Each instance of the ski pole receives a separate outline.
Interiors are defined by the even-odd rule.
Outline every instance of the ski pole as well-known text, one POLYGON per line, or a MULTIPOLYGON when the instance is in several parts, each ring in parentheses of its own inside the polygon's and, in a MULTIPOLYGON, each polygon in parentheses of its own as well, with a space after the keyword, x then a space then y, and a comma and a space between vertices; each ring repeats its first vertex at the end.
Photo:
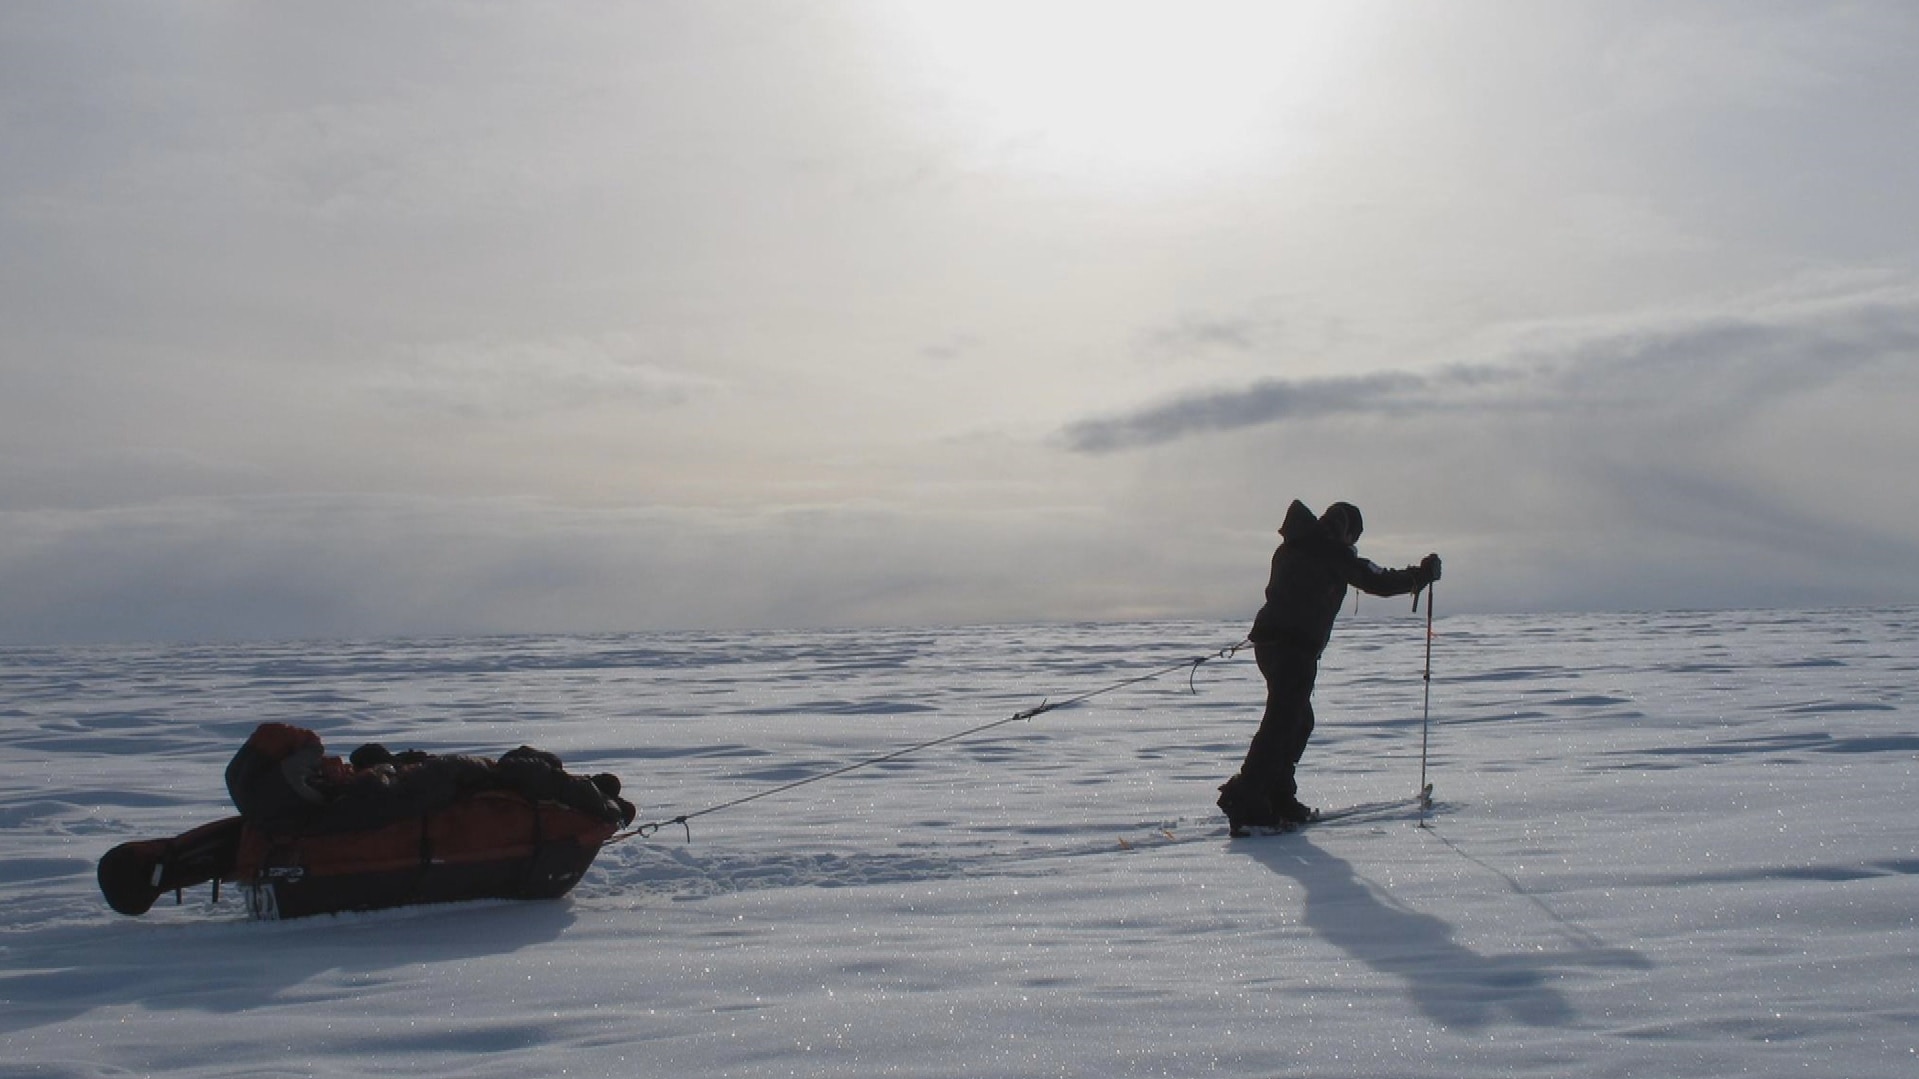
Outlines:
POLYGON ((1434 604, 1435 584, 1429 583, 1427 587, 1426 602, 1427 619, 1423 679, 1422 736, 1419 802, 1423 810, 1431 810, 1433 788, 1427 777, 1430 728, 1430 695, 1432 675, 1432 660, 1434 604))

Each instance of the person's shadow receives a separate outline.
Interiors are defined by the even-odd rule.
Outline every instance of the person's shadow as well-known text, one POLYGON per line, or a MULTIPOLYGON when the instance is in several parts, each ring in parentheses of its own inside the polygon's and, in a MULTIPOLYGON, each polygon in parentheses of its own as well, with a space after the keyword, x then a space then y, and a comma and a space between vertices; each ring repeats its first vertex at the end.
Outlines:
POLYGON ((1504 1019, 1535 1026, 1564 1027, 1577 1021, 1576 1010, 1550 978, 1556 969, 1583 966, 1646 969, 1652 964, 1629 949, 1611 948, 1559 919, 1570 946, 1562 951, 1484 955, 1456 941, 1454 929, 1438 917, 1412 909, 1358 874, 1351 864, 1315 845, 1303 834, 1277 841, 1242 844, 1246 853, 1274 872, 1300 883, 1305 893, 1303 921, 1317 935, 1374 970, 1403 980, 1416 1007, 1431 1020, 1449 1028, 1479 1029, 1504 1019))

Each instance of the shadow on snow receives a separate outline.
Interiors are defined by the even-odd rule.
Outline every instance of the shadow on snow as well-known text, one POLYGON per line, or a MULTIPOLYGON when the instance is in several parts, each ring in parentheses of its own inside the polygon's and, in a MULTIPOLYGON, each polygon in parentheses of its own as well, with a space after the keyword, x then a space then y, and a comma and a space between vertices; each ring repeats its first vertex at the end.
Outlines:
POLYGON ((1555 984, 1557 971, 1574 967, 1650 968, 1650 962, 1629 949, 1611 948, 1553 916, 1575 941, 1567 951, 1484 954, 1459 941, 1454 927, 1438 917, 1412 908, 1358 873, 1353 866, 1302 835, 1283 842, 1233 845, 1272 871, 1299 884, 1305 893, 1303 921, 1315 934, 1373 970, 1403 980, 1413 1002, 1431 1021, 1453 1029, 1479 1029, 1505 1020, 1543 1028, 1576 1026, 1579 1016, 1566 994, 1555 984))

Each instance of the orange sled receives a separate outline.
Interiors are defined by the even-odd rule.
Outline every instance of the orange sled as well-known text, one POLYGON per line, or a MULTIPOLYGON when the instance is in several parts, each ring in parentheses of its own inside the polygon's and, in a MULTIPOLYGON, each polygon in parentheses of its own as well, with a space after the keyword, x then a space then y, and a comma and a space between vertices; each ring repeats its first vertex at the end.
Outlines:
MULTIPOLYGON (((497 762, 452 757, 461 775, 486 785, 445 799, 378 801, 348 785, 336 801, 304 815, 239 815, 210 823, 172 838, 124 843, 107 852, 98 865, 98 883, 111 908, 125 915, 143 915, 161 895, 204 883, 232 882, 244 892, 251 915, 267 919, 488 898, 549 899, 566 895, 588 869, 603 844, 633 815, 632 806, 618 798, 618 780, 602 774, 589 780, 559 771, 557 758, 524 748, 497 762), (371 814, 352 805, 356 798, 382 812, 371 814), (395 805, 419 810, 386 814, 395 805)), ((391 794, 391 779, 379 790, 391 794)))
POLYGON ((162 894, 216 880, 239 885, 253 917, 268 919, 488 898, 545 899, 564 897, 579 880, 618 825, 554 803, 537 803, 512 792, 488 791, 418 819, 396 821, 367 831, 314 836, 275 835, 236 816, 205 825, 172 839, 132 842, 115 847, 99 862, 99 883, 111 907, 125 915, 143 915, 162 894))

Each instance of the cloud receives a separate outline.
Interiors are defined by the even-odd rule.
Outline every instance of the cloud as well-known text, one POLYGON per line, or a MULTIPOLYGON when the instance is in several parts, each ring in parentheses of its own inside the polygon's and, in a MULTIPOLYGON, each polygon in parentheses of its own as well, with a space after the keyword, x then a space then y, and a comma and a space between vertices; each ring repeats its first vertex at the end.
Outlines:
POLYGON ((1495 362, 1421 370, 1388 370, 1353 376, 1260 380, 1244 387, 1183 393, 1120 414, 1076 420, 1059 431, 1058 442, 1075 453, 1100 454, 1151 447, 1179 440, 1269 425, 1353 416, 1410 416, 1440 412, 1648 412, 1666 419, 1683 413, 1696 422, 1735 420, 1768 402, 1808 394, 1868 368, 1912 362, 1919 353, 1919 294, 1909 288, 1896 288, 1828 299, 1793 302, 1762 310, 1689 313, 1613 322, 1530 327, 1513 333, 1495 362))
POLYGON ((0 511, 0 642, 83 642, 378 637, 465 633, 572 632, 964 623, 1188 613, 1191 596, 1175 581, 1117 586, 1144 557, 1139 547, 1088 542, 1110 529, 1099 515, 1070 510, 1012 512, 989 518, 914 505, 854 502, 741 510, 658 507, 581 508, 528 498, 312 495, 174 499, 162 503, 84 510, 0 511))
POLYGON ((1793 302, 1758 311, 1715 312, 1642 320, 1614 327, 1592 328, 1571 327, 1539 334, 1525 348, 1533 363, 1552 374, 1556 394, 1570 403, 1598 400, 1637 407, 1743 412, 1769 401, 1803 395, 1871 368, 1908 363, 1919 350, 1919 293, 1904 288, 1829 299, 1793 302))
POLYGON ((597 337, 567 336, 541 340, 443 342, 407 350, 406 354, 365 376, 363 384, 370 392, 400 407, 447 413, 465 418, 496 419, 580 408, 611 401, 665 408, 723 388, 720 380, 680 370, 647 358, 648 347, 634 335, 621 333, 597 337))
POLYGON ((1513 377, 1515 373, 1476 368, 1456 368, 1433 374, 1393 371, 1359 376, 1296 380, 1265 379, 1244 388, 1183 395, 1118 416, 1087 419, 1070 424, 1060 434, 1064 446, 1077 452, 1098 454, 1152 446, 1189 437, 1295 420, 1306 421, 1348 414, 1402 414, 1442 407, 1461 389, 1475 389, 1513 377))
POLYGON ((1196 596, 1246 595, 1256 596, 1259 553, 1293 497, 1315 506, 1346 498, 1368 510, 1368 556, 1396 565, 1438 549, 1449 561, 1446 604, 1450 610, 1609 609, 1919 602, 1919 503, 1910 480, 1912 408, 1919 404, 1919 283, 1854 284, 1693 309, 1506 328, 1477 339, 1475 364, 1340 378, 1282 380, 1173 396, 1124 412, 1066 425, 1054 443, 1058 457, 1130 472, 1134 484, 1115 511, 1141 530, 1185 537, 1167 546, 1196 596))
MULTIPOLYGON (((1885 138, 1915 76, 1898 49, 1915 17, 1879 4, 1806 14, 1718 5, 1661 18, 1504 5, 1464 18, 1360 19, 1296 122, 1247 124, 1243 165, 1199 170, 1167 142, 1127 141, 1197 182, 1185 192, 1031 166, 1032 109, 986 140, 954 132, 953 101, 860 13, 635 5, 569 19, 515 5, 446 12, 383 4, 342 21, 262 6, 99 21, 69 4, 0 14, 16 63, 0 63, 0 232, 0 630, 14 638, 164 637, 1113 617, 1242 610, 1288 499, 1367 505, 1379 556, 1457 555, 1451 602, 1513 607, 1860 595, 1905 571, 1858 572, 1860 558, 1919 563, 1910 415, 1919 400, 1913 260, 1913 141, 1885 138), (1808 267, 1854 278, 1807 288, 1808 267)), ((1007 42, 973 38, 982 62, 1007 42)))
POLYGON ((1251 351, 1283 339, 1287 328, 1283 322, 1269 316, 1243 316, 1190 314, 1169 325, 1153 329, 1143 335, 1145 345, 1151 350, 1173 356, 1180 356, 1197 350, 1220 349, 1242 352, 1251 351))

